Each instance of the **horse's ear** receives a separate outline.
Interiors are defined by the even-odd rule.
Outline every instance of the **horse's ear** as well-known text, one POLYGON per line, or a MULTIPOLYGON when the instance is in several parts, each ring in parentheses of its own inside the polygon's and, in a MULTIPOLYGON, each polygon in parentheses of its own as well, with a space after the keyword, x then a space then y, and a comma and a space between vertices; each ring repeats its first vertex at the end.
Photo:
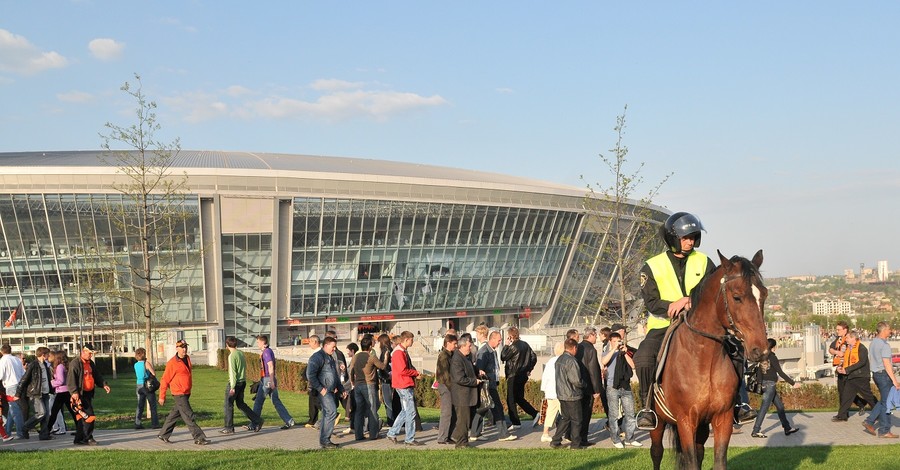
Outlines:
POLYGON ((761 248, 754 256, 751 261, 752 264, 758 269, 761 265, 763 261, 763 251, 761 248))
POLYGON ((730 268, 731 264, 731 261, 727 258, 717 249, 717 253, 720 259, 720 265, 725 267, 726 269, 730 268))

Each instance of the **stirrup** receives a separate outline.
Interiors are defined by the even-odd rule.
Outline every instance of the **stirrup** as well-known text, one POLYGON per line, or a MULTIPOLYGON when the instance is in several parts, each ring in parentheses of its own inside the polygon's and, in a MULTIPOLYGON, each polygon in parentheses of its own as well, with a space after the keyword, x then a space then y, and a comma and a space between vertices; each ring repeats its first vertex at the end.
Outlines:
POLYGON ((639 417, 637 420, 637 428, 646 431, 650 431, 656 429, 658 422, 658 417, 655 411, 647 409, 648 410, 641 410, 639 413, 639 417), (645 420, 649 421, 653 424, 646 424, 645 420))

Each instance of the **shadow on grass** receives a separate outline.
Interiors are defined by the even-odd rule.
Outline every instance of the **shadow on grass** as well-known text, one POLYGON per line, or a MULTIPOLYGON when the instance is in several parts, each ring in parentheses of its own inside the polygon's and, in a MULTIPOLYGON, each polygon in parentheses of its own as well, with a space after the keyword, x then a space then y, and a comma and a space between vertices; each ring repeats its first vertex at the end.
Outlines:
POLYGON ((827 462, 833 450, 831 446, 804 446, 802 447, 762 447, 744 451, 736 455, 729 455, 728 464, 731 469, 764 469, 795 470, 801 468, 809 468, 822 466, 827 462))

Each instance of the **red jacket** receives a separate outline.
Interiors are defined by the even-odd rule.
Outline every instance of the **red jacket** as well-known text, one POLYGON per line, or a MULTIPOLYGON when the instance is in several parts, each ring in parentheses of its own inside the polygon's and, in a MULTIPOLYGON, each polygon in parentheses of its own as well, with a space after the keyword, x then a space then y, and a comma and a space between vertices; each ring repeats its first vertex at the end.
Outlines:
POLYGON ((415 379, 419 374, 417 370, 407 361, 408 356, 405 350, 398 345, 393 351, 391 357, 391 368, 392 382, 391 384, 394 389, 401 389, 410 388, 415 386, 415 379))
POLYGON ((171 386, 172 395, 187 395, 191 394, 192 382, 191 362, 189 356, 185 356, 184 360, 178 358, 177 354, 167 362, 164 373, 160 381, 159 396, 165 397, 167 389, 171 386))

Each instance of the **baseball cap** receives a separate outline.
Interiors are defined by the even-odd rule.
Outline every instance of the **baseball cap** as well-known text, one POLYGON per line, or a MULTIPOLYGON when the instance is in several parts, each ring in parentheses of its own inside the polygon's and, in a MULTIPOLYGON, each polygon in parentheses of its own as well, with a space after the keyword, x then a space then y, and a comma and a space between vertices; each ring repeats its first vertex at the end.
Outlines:
POLYGON ((186 348, 189 346, 187 342, 183 340, 178 340, 175 345, 177 347, 181 347, 186 348))

